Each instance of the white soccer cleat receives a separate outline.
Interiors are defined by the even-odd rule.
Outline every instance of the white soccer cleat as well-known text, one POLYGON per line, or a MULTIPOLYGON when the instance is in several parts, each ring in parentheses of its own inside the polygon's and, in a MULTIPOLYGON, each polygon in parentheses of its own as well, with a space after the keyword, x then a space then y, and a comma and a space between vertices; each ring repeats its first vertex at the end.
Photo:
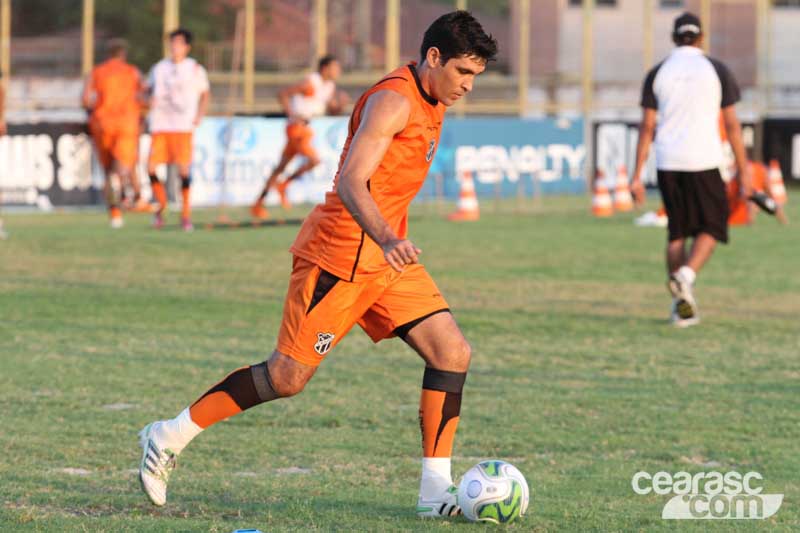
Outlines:
POLYGON ((461 509, 458 505, 457 498, 458 489, 455 485, 451 485, 442 493, 441 497, 434 500, 426 500, 419 498, 417 503, 416 512, 419 517, 428 518, 455 517, 461 514, 461 509))
POLYGON ((672 307, 671 312, 670 321, 673 326, 677 328, 685 328, 696 325, 700 323, 700 319, 699 315, 684 319, 679 316, 676 308, 678 300, 677 299, 673 299, 672 307))
POLYGON ((123 227, 124 226, 124 222, 122 218, 120 217, 115 217, 110 219, 110 227, 113 229, 119 229, 123 227))
POLYGON ((692 284, 685 280, 683 276, 679 272, 670 276, 668 283, 668 287, 675 300, 673 303, 673 312, 682 320, 688 320, 698 317, 698 310, 692 289, 692 284))
POLYGON ((167 486, 171 472, 175 469, 177 462, 177 454, 168 449, 160 448, 152 436, 154 427, 163 422, 154 422, 146 426, 139 432, 139 443, 143 450, 139 471, 139 478, 143 490, 154 505, 159 506, 165 505, 166 499, 167 486))

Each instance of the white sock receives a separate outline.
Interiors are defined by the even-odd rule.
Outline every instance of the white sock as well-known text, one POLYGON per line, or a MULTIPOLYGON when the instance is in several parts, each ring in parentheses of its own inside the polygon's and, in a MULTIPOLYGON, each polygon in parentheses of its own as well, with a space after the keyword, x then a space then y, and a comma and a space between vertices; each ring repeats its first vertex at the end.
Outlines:
POLYGON ((451 458, 422 458, 422 470, 420 488, 420 498, 424 500, 430 500, 438 498, 449 487, 453 484, 451 474, 451 458))
POLYGON ((694 285, 696 278, 696 272, 688 266, 684 265, 679 268, 678 272, 689 284, 694 285))
POLYGON ((191 418, 188 406, 175 418, 157 423, 154 427, 153 432, 153 436, 161 448, 169 449, 176 454, 179 454, 187 444, 203 430, 191 418))

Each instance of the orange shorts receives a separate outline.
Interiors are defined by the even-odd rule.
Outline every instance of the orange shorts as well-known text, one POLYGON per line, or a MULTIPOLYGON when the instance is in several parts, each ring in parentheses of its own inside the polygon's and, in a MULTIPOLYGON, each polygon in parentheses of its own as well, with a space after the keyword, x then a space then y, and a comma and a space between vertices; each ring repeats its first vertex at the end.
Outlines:
POLYGON ((290 122, 286 128, 286 133, 287 141, 282 156, 285 159, 290 159, 297 155, 301 155, 310 159, 318 159, 317 152, 312 145, 313 131, 309 125, 301 122, 290 122))
POLYGON ((98 158, 102 166, 107 169, 111 167, 115 160, 122 166, 128 168, 132 168, 136 163, 138 152, 138 145, 139 137, 138 130, 122 129, 114 129, 102 130, 98 128, 92 128, 92 135, 97 152, 98 158))
POLYGON ((149 165, 169 164, 190 165, 192 160, 192 132, 158 132, 152 134, 149 161, 149 165))
POLYGON ((409 265, 402 273, 389 269, 378 277, 366 281, 350 282, 337 278, 311 262, 295 256, 277 344, 278 351, 301 363, 311 366, 318 366, 329 351, 357 324, 376 342, 395 336, 395 330, 416 320, 448 309, 448 305, 422 264, 409 265))

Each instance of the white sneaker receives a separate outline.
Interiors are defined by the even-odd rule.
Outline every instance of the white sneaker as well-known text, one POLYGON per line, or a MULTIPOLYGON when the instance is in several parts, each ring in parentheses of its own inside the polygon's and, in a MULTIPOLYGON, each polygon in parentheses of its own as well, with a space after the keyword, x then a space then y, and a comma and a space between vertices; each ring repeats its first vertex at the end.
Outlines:
POLYGON ((441 497, 434 500, 424 500, 419 497, 417 505, 416 512, 419 517, 429 518, 444 517, 449 517, 456 516, 461 514, 461 509, 458 505, 457 498, 458 489, 455 485, 451 485, 442 493, 441 497))
POLYGON ((119 229, 123 227, 124 225, 124 220, 120 217, 110 218, 110 227, 113 229, 119 229))
POLYGON ((653 211, 649 211, 634 220, 634 225, 642 227, 666 227, 668 224, 668 218, 653 211))
POLYGON ((674 327, 679 328, 685 328, 696 325, 700 323, 700 318, 698 315, 692 316, 694 317, 684 319, 680 317, 677 311, 677 299, 673 299, 672 307, 671 312, 670 321, 674 327))
POLYGON ((694 318, 698 316, 698 311, 697 304, 693 295, 691 283, 685 280, 686 279, 678 272, 670 276, 668 283, 668 287, 674 299, 673 306, 674 311, 680 319, 685 320, 694 318))
POLYGON ((177 454, 168 449, 160 448, 152 436, 155 425, 163 423, 159 421, 147 425, 139 432, 139 443, 143 450, 139 471, 139 478, 143 490, 154 505, 163 506, 166 502, 166 494, 169 477, 177 464, 177 454))

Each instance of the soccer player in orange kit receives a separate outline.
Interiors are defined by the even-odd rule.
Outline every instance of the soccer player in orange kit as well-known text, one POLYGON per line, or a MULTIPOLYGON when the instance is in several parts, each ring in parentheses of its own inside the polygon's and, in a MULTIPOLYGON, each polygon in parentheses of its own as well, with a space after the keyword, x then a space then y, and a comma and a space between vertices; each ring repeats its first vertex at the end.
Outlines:
POLYGON ((364 93, 357 102, 351 116, 348 135, 333 188, 307 218, 290 251, 295 257, 276 348, 267 361, 237 369, 202 395, 174 419, 150 423, 139 433, 143 453, 140 465, 140 480, 144 491, 155 505, 165 505, 168 479, 178 454, 203 429, 256 405, 300 393, 331 349, 358 323, 375 342, 397 335, 413 348, 425 362, 420 405, 423 457, 417 515, 428 517, 452 516, 460 512, 450 470, 451 452, 460 412, 462 392, 472 352, 448 308, 448 304, 419 260, 421 252, 408 237, 408 206, 423 184, 436 149, 446 108, 472 90, 474 79, 496 55, 497 43, 470 13, 457 10, 436 19, 426 31, 422 43, 420 64, 410 63, 391 72, 364 93))
POLYGON ((97 151, 98 157, 105 173, 105 195, 108 203, 111 228, 122 228, 123 222, 119 204, 121 192, 124 184, 131 180, 137 158, 140 128, 139 123, 143 85, 141 76, 137 68, 126 61, 127 45, 125 41, 120 39, 113 39, 108 42, 109 59, 97 66, 92 70, 83 92, 82 103, 90 113, 89 128, 97 151))

